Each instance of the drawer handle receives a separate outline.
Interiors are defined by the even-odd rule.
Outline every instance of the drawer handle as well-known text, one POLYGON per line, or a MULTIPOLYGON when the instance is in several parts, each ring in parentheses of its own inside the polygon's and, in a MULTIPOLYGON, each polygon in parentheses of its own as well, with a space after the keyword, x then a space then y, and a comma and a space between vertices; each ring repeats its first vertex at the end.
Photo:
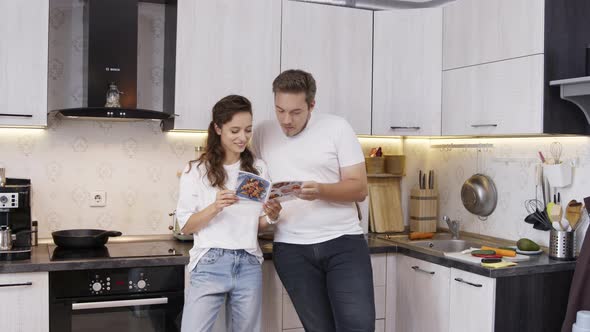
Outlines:
POLYGON ((19 287, 28 286, 32 286, 33 283, 31 282, 27 282, 23 283, 19 283, 5 284, 0 284, 0 287, 19 287))
POLYGON ((411 267, 414 271, 419 272, 425 273, 428 274, 433 275, 436 273, 433 271, 429 271, 421 269, 419 266, 413 266, 411 267))
POLYGON ((421 127, 417 126, 391 126, 390 128, 393 130, 420 130, 421 127))
POLYGON ((21 117, 32 118, 33 116, 34 115, 28 114, 14 114, 4 113, 0 113, 0 116, 7 117, 21 117))
POLYGON ((482 284, 477 284, 466 281, 461 278, 455 278, 455 281, 457 281, 461 283, 463 283, 476 287, 481 288, 482 286, 482 284))
POLYGON ((488 127, 496 127, 499 125, 495 124, 473 124, 471 125, 473 128, 488 127))

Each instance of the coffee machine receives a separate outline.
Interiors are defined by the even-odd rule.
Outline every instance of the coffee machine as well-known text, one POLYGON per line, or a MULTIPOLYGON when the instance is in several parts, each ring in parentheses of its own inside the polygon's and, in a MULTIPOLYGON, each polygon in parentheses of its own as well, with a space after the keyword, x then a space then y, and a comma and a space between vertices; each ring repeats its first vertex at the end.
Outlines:
POLYGON ((27 179, 5 178, 3 169, 0 169, 0 261, 31 259, 31 211, 30 207, 31 187, 31 181, 27 179))

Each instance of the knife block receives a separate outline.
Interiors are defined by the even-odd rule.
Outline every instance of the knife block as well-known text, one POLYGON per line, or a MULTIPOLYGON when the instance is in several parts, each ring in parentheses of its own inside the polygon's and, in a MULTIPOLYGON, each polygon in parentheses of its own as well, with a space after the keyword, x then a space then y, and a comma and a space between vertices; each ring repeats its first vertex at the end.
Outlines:
POLYGON ((415 232, 436 232, 438 216, 438 192, 433 189, 417 189, 415 188, 411 190, 410 197, 409 220, 410 218, 410 231, 415 232))

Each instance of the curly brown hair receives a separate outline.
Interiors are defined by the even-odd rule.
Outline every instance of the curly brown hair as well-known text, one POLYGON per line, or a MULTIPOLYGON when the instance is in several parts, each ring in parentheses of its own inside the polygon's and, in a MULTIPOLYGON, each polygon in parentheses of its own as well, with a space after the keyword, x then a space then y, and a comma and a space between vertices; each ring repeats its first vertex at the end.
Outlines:
MULTIPOLYGON (((212 120, 208 128, 208 134, 205 152, 197 159, 189 162, 188 173, 194 163, 203 164, 205 165, 207 177, 213 187, 224 189, 227 179, 227 173, 224 168, 223 164, 225 157, 225 151, 221 143, 221 137, 215 132, 215 124, 219 128, 231 120, 236 113, 245 112, 252 114, 252 107, 250 102, 247 98, 237 95, 230 95, 221 99, 213 106, 212 113, 212 120)), ((259 171, 254 166, 254 156, 247 146, 246 148, 240 155, 240 169, 249 172, 259 175, 259 171)))

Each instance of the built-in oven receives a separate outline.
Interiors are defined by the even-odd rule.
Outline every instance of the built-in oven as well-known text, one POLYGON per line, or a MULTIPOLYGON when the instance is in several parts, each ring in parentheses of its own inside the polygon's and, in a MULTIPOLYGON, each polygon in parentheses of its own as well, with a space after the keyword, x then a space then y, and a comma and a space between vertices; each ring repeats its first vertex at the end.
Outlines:
POLYGON ((184 299, 184 265, 174 266, 83 270, 75 271, 57 271, 49 273, 50 301, 50 332, 90 332, 94 331, 107 332, 163 332, 180 331, 180 322, 184 299))

